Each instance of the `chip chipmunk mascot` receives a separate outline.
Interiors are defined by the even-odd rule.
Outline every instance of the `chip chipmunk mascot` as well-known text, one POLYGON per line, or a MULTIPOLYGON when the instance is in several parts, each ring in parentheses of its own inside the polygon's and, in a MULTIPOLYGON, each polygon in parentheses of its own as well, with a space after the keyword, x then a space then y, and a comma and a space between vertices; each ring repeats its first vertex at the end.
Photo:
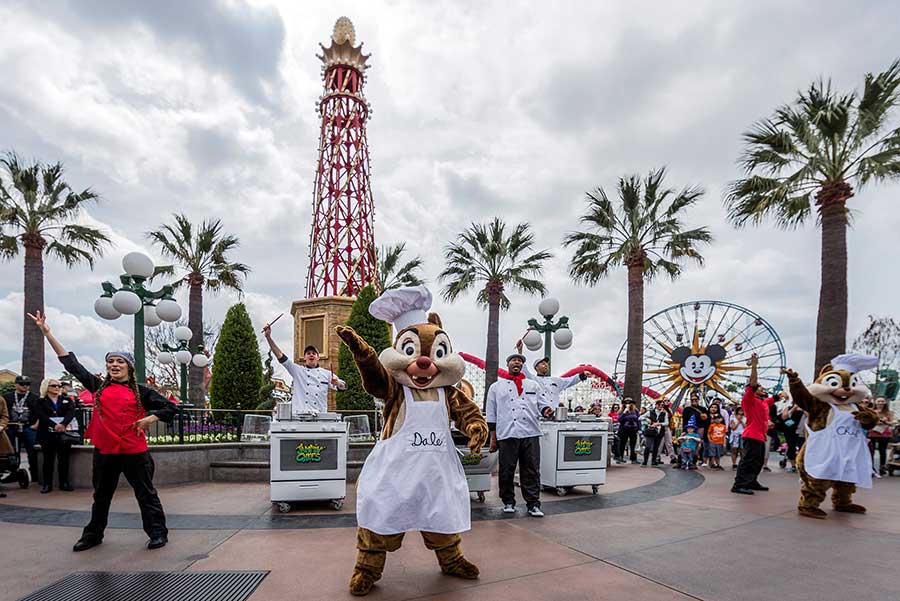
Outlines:
POLYGON ((801 490, 798 511, 802 516, 824 519, 828 514, 818 507, 825 500, 828 490, 832 488, 832 504, 835 511, 861 514, 866 512, 866 507, 852 502, 856 487, 872 488, 872 461, 868 450, 866 430, 876 426, 878 415, 870 409, 860 408, 857 404, 869 394, 869 390, 856 372, 877 367, 878 361, 876 357, 848 354, 841 354, 824 366, 813 383, 806 387, 794 370, 786 369, 791 395, 795 404, 808 413, 808 429, 806 441, 798 454, 796 462, 801 481, 801 490))
POLYGON ((452 440, 449 424, 452 420, 460 431, 469 436, 471 452, 479 454, 488 437, 488 426, 477 405, 455 385, 462 379, 465 369, 464 360, 456 354, 437 314, 426 314, 432 303, 432 294, 424 285, 387 291, 370 304, 369 311, 373 316, 393 324, 396 335, 394 344, 379 354, 350 328, 338 325, 336 332, 352 352, 366 392, 384 401, 384 427, 381 438, 366 460, 358 480, 357 497, 357 558, 350 585, 352 595, 366 595, 382 575, 387 552, 399 550, 406 531, 421 531, 426 547, 435 551, 441 570, 446 574, 467 579, 477 579, 480 570, 462 556, 460 533, 471 529, 470 496, 459 454, 452 440))

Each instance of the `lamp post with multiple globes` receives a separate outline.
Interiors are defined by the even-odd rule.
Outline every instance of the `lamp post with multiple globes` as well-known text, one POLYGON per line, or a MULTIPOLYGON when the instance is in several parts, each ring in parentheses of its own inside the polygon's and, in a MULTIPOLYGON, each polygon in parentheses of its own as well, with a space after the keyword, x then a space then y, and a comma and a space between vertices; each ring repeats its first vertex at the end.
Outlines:
POLYGON ((528 321, 529 329, 523 337, 522 341, 530 351, 538 351, 543 341, 544 353, 548 361, 548 368, 550 368, 551 346, 555 345, 558 350, 566 350, 572 346, 573 336, 568 324, 568 317, 562 315, 555 323, 552 318, 559 312, 559 302, 554 298, 548 298, 541 301, 538 307, 538 311, 544 318, 544 323, 539 323, 534 317, 528 321))
POLYGON ((204 348, 201 344, 193 351, 189 348, 189 342, 192 336, 192 331, 187 326, 180 326, 175 329, 174 335, 178 342, 177 346, 162 345, 163 352, 158 355, 157 360, 164 365, 169 365, 176 363, 180 365, 180 399, 182 403, 187 403, 187 370, 189 363, 201 369, 209 364, 209 359, 204 352, 204 348))
POLYGON ((94 303, 95 311, 100 317, 109 320, 114 320, 123 315, 134 315, 134 344, 135 376, 139 384, 145 384, 145 349, 144 328, 158 326, 162 321, 175 322, 182 316, 182 309, 173 298, 173 288, 167 284, 155 292, 146 288, 145 283, 156 273, 156 268, 151 258, 140 252, 130 252, 123 257, 122 264, 125 274, 118 276, 122 286, 118 287, 109 282, 102 282, 103 293, 94 303))

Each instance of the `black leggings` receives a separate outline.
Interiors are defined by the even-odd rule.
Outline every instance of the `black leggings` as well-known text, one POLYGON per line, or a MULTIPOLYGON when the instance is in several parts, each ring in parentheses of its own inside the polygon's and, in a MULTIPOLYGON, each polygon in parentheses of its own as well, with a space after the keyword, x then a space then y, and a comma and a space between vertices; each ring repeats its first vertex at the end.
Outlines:
POLYGON ((620 444, 619 456, 624 459, 625 450, 630 446, 630 458, 632 462, 637 461, 637 453, 636 449, 637 445, 637 440, 638 430, 620 430, 619 434, 620 444))
POLYGON ((871 441, 870 452, 874 463, 874 454, 876 450, 878 450, 880 463, 878 468, 882 470, 886 469, 887 451, 887 446, 891 439, 887 437, 877 437, 868 439, 871 441))
POLYGON ((790 430, 790 429, 783 432, 787 446, 786 457, 791 462, 795 461, 801 440, 796 429, 790 430))

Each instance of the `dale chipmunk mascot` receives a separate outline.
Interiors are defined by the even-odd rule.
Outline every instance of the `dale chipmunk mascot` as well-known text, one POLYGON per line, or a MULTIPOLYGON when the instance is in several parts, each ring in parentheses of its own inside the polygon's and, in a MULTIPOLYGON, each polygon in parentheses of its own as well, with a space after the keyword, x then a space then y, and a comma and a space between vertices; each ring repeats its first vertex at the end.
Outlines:
POLYGON ((808 429, 807 438, 797 457, 796 461, 801 480, 801 490, 798 511, 802 516, 824 519, 828 514, 818 507, 824 500, 830 488, 832 491, 832 503, 835 511, 863 514, 866 508, 851 501, 857 487, 872 488, 872 461, 868 449, 866 431, 878 423, 878 415, 872 410, 859 408, 857 404, 869 394, 869 390, 856 372, 877 367, 877 357, 844 354, 836 357, 822 368, 812 385, 804 386, 796 371, 785 369, 794 403, 808 413, 808 429))
POLYGON ((435 551, 441 570, 446 574, 467 579, 477 579, 480 570, 462 556, 460 533, 471 529, 470 496, 459 454, 452 441, 449 421, 470 438, 469 449, 479 454, 488 437, 488 426, 477 405, 455 385, 462 379, 465 369, 464 360, 455 352, 437 314, 426 314, 433 297, 425 286, 389 290, 370 304, 369 312, 375 317, 392 323, 397 334, 393 345, 379 354, 350 328, 338 325, 336 332, 352 352, 366 392, 384 401, 384 427, 381 438, 366 460, 358 480, 357 497, 357 558, 350 585, 352 595, 366 595, 382 575, 387 552, 399 550, 406 531, 421 531, 426 547, 435 551))

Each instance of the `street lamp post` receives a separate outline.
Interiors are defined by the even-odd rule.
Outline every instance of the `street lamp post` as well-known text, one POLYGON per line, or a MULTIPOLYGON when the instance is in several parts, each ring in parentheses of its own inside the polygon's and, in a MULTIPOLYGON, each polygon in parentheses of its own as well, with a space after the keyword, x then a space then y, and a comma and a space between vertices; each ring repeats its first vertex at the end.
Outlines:
POLYGON ((144 384, 146 378, 144 328, 158 326, 162 321, 175 322, 181 317, 182 309, 173 298, 173 288, 167 285, 156 291, 148 290, 144 285, 155 273, 155 266, 149 257, 140 252, 130 252, 123 257, 122 264, 125 274, 120 276, 121 287, 117 287, 109 282, 102 282, 103 293, 94 303, 95 312, 101 317, 108 320, 114 320, 124 314, 134 316, 134 342, 135 376, 138 383, 144 384))
POLYGON ((534 317, 528 321, 529 329, 523 338, 523 342, 528 349, 532 351, 539 350, 543 340, 544 354, 548 360, 548 368, 551 368, 551 348, 554 344, 558 350, 566 350, 572 346, 573 335, 568 324, 568 317, 562 315, 555 323, 552 318, 559 312, 559 302, 553 298, 548 298, 541 301, 538 308, 539 312, 544 317, 544 323, 539 323, 534 317))
POLYGON ((200 368, 208 366, 209 359, 204 353, 204 348, 202 344, 191 350, 189 346, 189 342, 192 336, 192 331, 187 326, 180 326, 175 329, 175 337, 178 342, 176 346, 172 346, 165 344, 161 345, 163 351, 158 355, 157 359, 161 364, 168 365, 175 363, 180 364, 180 397, 182 404, 186 403, 187 395, 187 371, 189 363, 200 368))

